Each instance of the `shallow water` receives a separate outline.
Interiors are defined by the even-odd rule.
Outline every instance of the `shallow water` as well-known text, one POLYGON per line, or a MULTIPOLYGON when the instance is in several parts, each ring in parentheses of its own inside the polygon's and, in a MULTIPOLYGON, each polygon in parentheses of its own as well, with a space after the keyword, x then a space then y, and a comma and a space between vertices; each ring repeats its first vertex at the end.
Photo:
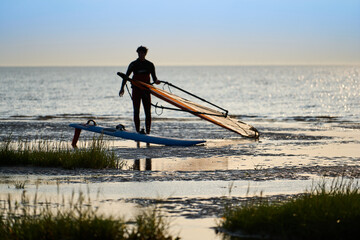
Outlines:
MULTIPOLYGON (((193 239, 191 233, 200 232, 209 239, 220 239, 210 227, 214 226, 214 220, 220 217, 223 196, 231 196, 232 201, 240 201, 254 193, 282 197, 303 192, 324 176, 330 179, 342 176, 353 179, 360 179, 360 89, 359 78, 360 67, 321 67, 157 67, 159 78, 169 81, 224 107, 235 117, 256 127, 262 133, 259 140, 244 139, 235 134, 185 113, 164 112, 159 117, 153 109, 153 134, 184 138, 198 138, 207 140, 206 144, 190 147, 174 147, 140 144, 130 141, 104 136, 105 141, 116 155, 126 163, 122 170, 67 170, 47 168, 12 167, 0 167, 0 179, 1 199, 6 199, 8 193, 21 196, 22 190, 15 189, 15 181, 24 181, 27 194, 34 194, 37 190, 46 198, 55 202, 59 191, 61 195, 70 196, 73 191, 89 191, 94 202, 106 211, 114 211, 130 215, 139 207, 160 203, 157 199, 168 199, 161 202, 163 210, 178 222, 172 229, 185 231, 180 235, 186 239, 193 239)), ((133 127, 131 103, 128 97, 121 98, 117 96, 121 80, 114 74, 118 71, 125 71, 124 67, 109 68, 0 68, 0 137, 2 141, 10 135, 15 141, 19 138, 31 141, 44 139, 57 143, 61 141, 69 144, 73 135, 73 129, 68 127, 69 123, 77 122, 82 123, 94 118, 100 125, 112 127, 122 122, 130 131, 133 127)), ((82 132, 80 146, 91 139, 95 134, 82 132)))

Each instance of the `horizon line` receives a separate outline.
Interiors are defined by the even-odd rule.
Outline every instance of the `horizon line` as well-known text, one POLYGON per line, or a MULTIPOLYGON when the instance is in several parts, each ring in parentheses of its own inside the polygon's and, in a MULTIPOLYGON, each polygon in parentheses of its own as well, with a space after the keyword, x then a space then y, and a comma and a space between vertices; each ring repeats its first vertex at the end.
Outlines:
MULTIPOLYGON (((261 64, 263 63, 255 64, 165 64, 167 65, 161 64, 155 64, 156 67, 226 67, 257 66, 360 66, 360 62, 358 63, 285 63, 261 64)), ((129 64, 123 65, 122 64, 116 65, 97 65, 93 64, 95 65, 0 65, 0 67, 127 67, 128 65, 129 64)))

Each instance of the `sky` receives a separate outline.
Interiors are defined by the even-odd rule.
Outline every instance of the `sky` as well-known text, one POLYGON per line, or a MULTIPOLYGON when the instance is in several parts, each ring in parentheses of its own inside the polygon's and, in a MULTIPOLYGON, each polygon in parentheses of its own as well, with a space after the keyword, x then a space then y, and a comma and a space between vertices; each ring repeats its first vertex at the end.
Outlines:
POLYGON ((166 0, 48 0, 0 0, 0 66, 125 66, 137 58, 136 49, 140 44, 149 48, 147 58, 157 65, 300 65, 360 64, 360 0, 354 0, 180 0, 176 1, 166 0))

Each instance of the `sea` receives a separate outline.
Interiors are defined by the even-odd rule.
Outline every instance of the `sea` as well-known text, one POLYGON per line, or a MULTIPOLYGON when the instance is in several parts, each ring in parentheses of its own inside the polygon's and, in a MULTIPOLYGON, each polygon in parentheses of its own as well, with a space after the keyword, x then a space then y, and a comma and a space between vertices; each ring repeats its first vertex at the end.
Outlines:
MULTIPOLYGON (((167 81, 229 110, 230 114, 243 118, 280 121, 299 119, 333 118, 346 121, 359 121, 359 66, 216 66, 172 67, 156 67, 158 79, 167 81)), ((122 80, 115 73, 126 71, 126 67, 0 67, 1 96, 0 115, 2 120, 25 118, 32 119, 53 118, 89 115, 96 117, 114 118, 119 120, 132 117, 132 105, 129 97, 119 98, 118 94, 122 80)), ((187 118, 187 114, 175 112, 166 112, 160 117, 165 118, 187 118)))
MULTIPOLYGON (((244 197, 249 195, 249 189, 271 196, 294 194, 301 192, 323 177, 360 179, 360 66, 347 66, 156 66, 156 72, 159 80, 169 82, 227 110, 232 117, 255 127, 260 133, 260 139, 248 139, 201 119, 189 113, 152 107, 152 134, 169 137, 202 139, 207 140, 205 144, 189 147, 173 147, 143 144, 107 136, 103 137, 117 157, 125 163, 123 169, 111 170, 64 170, 20 167, 0 167, 0 188, 5 193, 17 191, 9 184, 9 180, 26 179, 28 192, 41 191, 45 194, 57 194, 56 185, 35 187, 37 179, 47 182, 63 183, 63 194, 71 194, 71 189, 83 184, 102 190, 100 206, 110 202, 121 210, 120 202, 143 204, 143 199, 175 198, 164 211, 180 221, 177 227, 183 239, 191 239, 195 231, 208 239, 219 239, 211 228, 215 219, 221 217, 218 210, 211 211, 205 207, 207 202, 217 210, 215 200, 231 193, 232 197, 244 197), (172 212, 172 206, 181 207, 182 211, 172 212)), ((126 66, 113 67, 0 67, 0 139, 3 143, 7 139, 33 141, 43 140, 70 143, 75 130, 67 126, 71 123, 85 123, 92 118, 99 125, 110 127, 122 124, 129 130, 134 130, 131 99, 127 91, 122 98, 118 95, 122 80, 116 73, 126 71, 126 66)), ((166 85, 160 83, 159 87, 201 104, 207 104, 166 85)), ((81 132, 80 147, 94 137, 93 133, 81 132)), ((170 106, 153 96, 152 102, 160 106, 170 106)), ((141 123, 144 127, 144 115, 141 107, 141 123)))

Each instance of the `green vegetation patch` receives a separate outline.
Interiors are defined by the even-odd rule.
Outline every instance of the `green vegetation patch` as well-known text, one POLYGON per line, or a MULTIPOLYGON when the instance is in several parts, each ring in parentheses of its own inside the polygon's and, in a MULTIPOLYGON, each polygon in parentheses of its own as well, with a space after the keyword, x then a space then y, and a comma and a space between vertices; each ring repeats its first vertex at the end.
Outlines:
POLYGON ((224 214, 219 226, 221 228, 228 232, 245 236, 253 235, 261 237, 285 239, 352 239, 360 234, 360 194, 358 184, 353 182, 344 183, 344 180, 336 180, 332 182, 331 186, 326 186, 325 181, 310 191, 300 195, 286 202, 270 202, 262 197, 255 201, 251 201, 241 206, 236 206, 232 205, 226 206, 224 214))
POLYGON ((33 143, 19 140, 16 144, 9 137, 9 139, 1 143, 0 150, 0 166, 6 166, 27 165, 45 167, 61 167, 66 169, 83 168, 91 168, 95 169, 110 168, 118 168, 120 163, 113 152, 108 149, 101 137, 97 139, 95 137, 90 144, 80 149, 73 149, 64 143, 55 144, 48 141, 37 140, 33 143))
POLYGON ((77 202, 70 202, 69 206, 59 205, 55 208, 50 203, 40 204, 34 200, 34 204, 29 203, 24 191, 21 202, 12 202, 10 194, 7 202, 3 201, 0 207, 0 239, 5 240, 21 240, 25 239, 50 240, 64 239, 71 240, 112 239, 145 240, 166 240, 179 239, 178 237, 174 238, 168 233, 169 225, 161 215, 161 213, 156 209, 145 210, 136 217, 134 221, 128 222, 121 218, 116 218, 112 216, 107 216, 97 213, 97 209, 91 206, 91 203, 84 201, 84 195, 80 193, 77 202))

